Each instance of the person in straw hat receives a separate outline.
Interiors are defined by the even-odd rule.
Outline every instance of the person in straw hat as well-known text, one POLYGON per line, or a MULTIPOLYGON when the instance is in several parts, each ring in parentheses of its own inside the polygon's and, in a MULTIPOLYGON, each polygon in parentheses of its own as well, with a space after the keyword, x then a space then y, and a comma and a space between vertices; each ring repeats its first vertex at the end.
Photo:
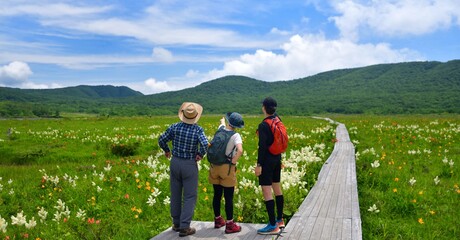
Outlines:
POLYGON ((203 129, 197 123, 201 116, 203 109, 201 105, 191 102, 184 102, 179 109, 178 116, 181 121, 172 125, 159 137, 158 142, 161 149, 163 149, 166 157, 171 158, 170 165, 170 189, 171 193, 170 202, 170 211, 173 222, 172 230, 177 231, 181 237, 193 234, 197 231, 190 227, 197 199, 198 179, 198 167, 197 162, 201 160, 206 153, 208 145, 208 141, 203 129), (167 144, 172 141, 172 152, 167 144))

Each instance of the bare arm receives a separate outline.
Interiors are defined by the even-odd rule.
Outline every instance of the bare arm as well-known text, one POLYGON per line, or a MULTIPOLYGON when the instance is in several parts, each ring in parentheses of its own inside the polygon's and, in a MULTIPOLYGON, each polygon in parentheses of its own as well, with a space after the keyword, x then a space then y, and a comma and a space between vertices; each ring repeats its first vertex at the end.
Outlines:
POLYGON ((239 158, 242 156, 243 152, 243 148, 241 143, 240 143, 235 146, 236 148, 236 152, 232 159, 232 164, 236 164, 239 158))

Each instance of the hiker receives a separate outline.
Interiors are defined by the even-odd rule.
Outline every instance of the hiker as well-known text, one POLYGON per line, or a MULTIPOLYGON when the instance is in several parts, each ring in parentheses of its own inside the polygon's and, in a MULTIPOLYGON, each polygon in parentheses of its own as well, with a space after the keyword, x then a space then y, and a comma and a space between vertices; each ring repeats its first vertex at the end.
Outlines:
POLYGON ((209 183, 213 184, 214 195, 213 199, 214 221, 214 228, 220 228, 225 226, 225 233, 235 233, 241 231, 241 227, 236 224, 233 219, 233 199, 235 187, 237 182, 236 173, 236 163, 243 153, 242 140, 241 135, 235 131, 235 129, 244 127, 244 122, 242 116, 236 112, 228 113, 220 120, 220 124, 209 149, 210 151, 207 157, 211 164, 208 177, 209 183), (221 146, 222 150, 215 150, 222 153, 223 160, 212 160, 213 150, 216 146, 221 146), (224 194, 225 204, 226 222, 220 214, 222 196, 224 194), (217 143, 218 134, 222 134, 226 137, 222 144, 217 143))
POLYGON ((284 202, 280 181, 281 177, 281 154, 274 155, 268 150, 274 140, 274 136, 270 127, 265 120, 268 119, 273 119, 277 117, 276 113, 277 104, 276 100, 271 97, 266 97, 262 103, 262 108, 265 118, 259 125, 257 132, 259 137, 258 148, 258 156, 257 165, 255 169, 255 173, 259 180, 259 185, 261 186, 269 219, 267 226, 257 230, 257 234, 277 234, 280 232, 280 228, 284 228, 283 210, 284 202), (275 218, 275 204, 277 212, 275 218), (275 196, 273 200, 273 192, 275 196))
POLYGON ((198 180, 198 167, 197 162, 201 160, 207 151, 208 141, 202 127, 197 124, 203 110, 202 106, 196 103, 190 102, 184 102, 179 109, 178 116, 181 121, 170 126, 158 139, 159 146, 163 149, 167 158, 171 158, 170 165, 170 189, 171 193, 170 202, 170 211, 173 223, 172 230, 178 232, 181 237, 194 234, 197 230, 190 226, 197 200, 198 180), (172 140, 172 153, 167 143, 172 140))

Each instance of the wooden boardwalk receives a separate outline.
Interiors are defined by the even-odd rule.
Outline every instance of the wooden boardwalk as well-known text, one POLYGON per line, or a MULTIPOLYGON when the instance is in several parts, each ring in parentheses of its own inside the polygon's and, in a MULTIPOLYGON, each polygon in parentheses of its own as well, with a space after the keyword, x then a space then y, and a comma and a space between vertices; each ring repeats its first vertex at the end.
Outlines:
MULTIPOLYGON (((292 217, 286 226, 285 231, 278 239, 306 240, 309 239, 315 240, 320 239, 345 239, 362 240, 362 235, 357 186, 354 147, 351 142, 347 131, 345 125, 339 123, 336 133, 337 142, 332 153, 323 166, 318 176, 318 180, 305 199, 297 211, 292 217)), ((193 235, 185 237, 179 237, 177 232, 172 231, 171 228, 156 236, 151 240, 190 239, 234 239, 261 240, 276 239, 278 236, 271 235, 265 236, 257 234, 256 230, 266 225, 264 224, 253 224, 241 223, 242 229, 241 233, 229 234, 224 234, 224 227, 220 229, 213 229, 213 222, 206 222, 192 221, 192 227, 196 228, 197 232, 193 235)))

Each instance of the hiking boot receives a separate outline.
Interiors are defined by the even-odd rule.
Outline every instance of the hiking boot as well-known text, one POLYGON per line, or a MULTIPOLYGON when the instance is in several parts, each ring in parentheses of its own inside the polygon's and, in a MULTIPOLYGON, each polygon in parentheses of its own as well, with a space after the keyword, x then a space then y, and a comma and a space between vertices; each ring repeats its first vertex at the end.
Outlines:
POLYGON ((214 225, 215 223, 214 228, 220 228, 226 225, 225 220, 220 216, 218 217, 216 217, 214 223, 214 225))
POLYGON ((284 219, 282 218, 278 220, 277 219, 276 223, 279 228, 285 228, 285 226, 284 219))
POLYGON ((264 228, 257 230, 258 235, 259 234, 266 235, 275 235, 279 234, 280 230, 276 223, 274 226, 273 224, 272 226, 269 222, 264 228))
POLYGON ((172 229, 174 231, 179 232, 180 230, 180 229, 179 225, 173 224, 172 229))
POLYGON ((195 228, 189 228, 191 227, 184 229, 182 229, 180 230, 179 235, 180 237, 184 237, 190 235, 197 233, 196 232, 195 228))
POLYGON ((228 221, 226 224, 225 233, 229 234, 232 233, 240 232, 241 230, 241 226, 239 226, 233 221, 228 221))

